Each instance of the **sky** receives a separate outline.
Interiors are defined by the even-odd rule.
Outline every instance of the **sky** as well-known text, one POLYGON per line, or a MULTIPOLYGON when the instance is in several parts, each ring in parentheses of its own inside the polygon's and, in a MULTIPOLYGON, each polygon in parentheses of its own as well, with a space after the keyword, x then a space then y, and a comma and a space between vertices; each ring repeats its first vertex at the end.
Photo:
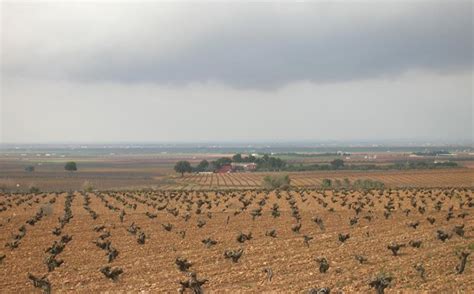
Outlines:
POLYGON ((83 1, 79 2, 1 1, 0 100, 0 143, 101 142, 316 141, 334 140, 345 141, 423 140, 449 143, 474 142, 473 102, 473 1, 306 1, 302 3, 274 2, 181 2, 83 1))

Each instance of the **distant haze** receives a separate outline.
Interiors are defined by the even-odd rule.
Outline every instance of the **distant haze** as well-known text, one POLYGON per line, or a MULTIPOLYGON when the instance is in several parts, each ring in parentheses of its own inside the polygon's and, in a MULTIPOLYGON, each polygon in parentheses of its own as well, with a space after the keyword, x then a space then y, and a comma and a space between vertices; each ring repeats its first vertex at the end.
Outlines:
POLYGON ((442 142, 473 142, 473 1, 406 1, 328 2, 308 1, 304 3, 171 3, 94 1, 90 2, 1 1, 1 64, 0 143, 103 142, 313 141, 336 140, 344 141, 431 140, 442 142))

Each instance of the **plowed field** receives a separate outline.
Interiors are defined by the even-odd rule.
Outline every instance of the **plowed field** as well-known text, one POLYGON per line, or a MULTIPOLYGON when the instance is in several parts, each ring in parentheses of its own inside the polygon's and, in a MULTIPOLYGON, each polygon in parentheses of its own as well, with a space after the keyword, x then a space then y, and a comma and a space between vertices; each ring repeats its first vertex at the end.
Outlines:
POLYGON ((376 292, 368 284, 378 274, 382 273, 393 278, 385 291, 389 293, 398 291, 415 292, 424 291, 450 293, 457 291, 468 293, 474 292, 474 275, 471 253, 463 273, 457 274, 456 266, 461 263, 457 253, 474 251, 474 202, 471 189, 400 189, 377 191, 325 191, 306 189, 267 192, 254 190, 218 192, 190 191, 116 192, 44 194, 0 194, 0 242, 7 245, 0 250, 0 286, 3 293, 41 292, 28 277, 28 273, 49 283, 53 292, 177 292, 180 287, 179 281, 187 281, 189 272, 195 272, 198 279, 209 279, 202 287, 205 292, 259 292, 304 293, 311 288, 329 287, 332 292, 376 292), (114 281, 106 277, 100 270, 106 266, 124 271, 114 281), (225 250, 242 250, 242 256, 235 262, 224 257, 225 250), (175 262, 177 258, 185 259, 192 264, 185 272, 180 271, 175 262), (326 258, 329 267, 325 273, 321 272, 317 259, 326 258), (47 258, 63 262, 48 272, 47 258), (403 245, 396 256, 387 247, 392 243, 403 245), (419 262, 425 270, 425 280, 414 267, 419 262), (240 233, 251 234, 250 240, 236 240, 240 233), (202 241, 208 238, 217 243, 208 247, 202 241), (447 235, 444 241, 440 240, 438 229, 447 235), (421 241, 420 248, 413 247, 411 241, 421 241), (367 261, 360 263, 355 259, 356 254, 367 261), (268 279, 265 269, 271 269, 272 279, 268 279), (342 243, 340 236, 346 234, 350 237, 342 243), (144 245, 137 241, 144 234, 144 245), (109 261, 108 255, 111 251, 116 253, 109 261), (271 230, 275 230, 275 237, 269 236, 271 230), (427 218, 435 218, 434 224, 430 223, 427 218), (304 235, 309 240, 306 245, 304 235))

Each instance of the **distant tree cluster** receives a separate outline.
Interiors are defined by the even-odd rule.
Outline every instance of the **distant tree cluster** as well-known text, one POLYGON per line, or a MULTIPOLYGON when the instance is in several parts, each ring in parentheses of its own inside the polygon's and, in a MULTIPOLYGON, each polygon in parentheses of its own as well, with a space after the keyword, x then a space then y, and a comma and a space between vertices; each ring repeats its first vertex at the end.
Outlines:
MULTIPOLYGON (((65 164, 64 169, 67 171, 77 171, 77 166, 76 162, 70 161, 65 164)), ((34 172, 35 170, 35 166, 33 165, 29 165, 24 168, 24 170, 27 172, 34 172)))
POLYGON ((174 169, 177 173, 180 173, 183 177, 184 173, 199 172, 210 171, 210 164, 207 160, 203 160, 195 167, 193 167, 190 162, 186 161, 179 161, 175 164, 174 169))
POLYGON ((198 172, 208 171, 210 165, 208 161, 207 160, 203 160, 197 165, 198 166, 194 169, 198 172))
MULTIPOLYGON (((266 154, 262 157, 258 158, 252 155, 246 156, 245 157, 240 154, 236 154, 231 157, 222 157, 210 162, 206 160, 202 160, 198 165, 194 167, 187 161, 180 161, 176 163, 174 168, 176 172, 181 174, 195 172, 207 172, 205 171, 213 172, 218 170, 227 165, 234 163, 255 163, 257 166, 257 170, 266 171, 279 171, 284 169, 287 163, 279 158, 270 156, 266 154)), ((239 169, 238 165, 235 169, 239 169)), ((241 166, 240 169, 244 169, 241 166)))
POLYGON ((344 166, 344 161, 341 159, 336 159, 330 162, 332 168, 335 169, 342 169, 344 166))
POLYGON ((346 178, 342 181, 338 179, 334 180, 328 179, 327 178, 322 180, 321 187, 324 189, 336 188, 355 189, 367 190, 374 189, 383 189, 385 185, 384 184, 383 182, 369 179, 359 179, 351 183, 349 179, 346 178))
POLYGON ((264 171, 279 171, 284 170, 287 164, 286 161, 283 160, 279 158, 270 156, 266 153, 263 157, 255 159, 255 163, 257 164, 257 170, 264 171))
POLYGON ((253 163, 257 164, 257 170, 264 171, 277 171, 284 170, 286 166, 286 162, 280 158, 271 156, 265 153, 262 157, 256 157, 252 155, 246 157, 242 157, 242 156, 239 152, 232 157, 232 162, 239 163, 253 163))
POLYGON ((444 150, 434 150, 436 151, 431 151, 417 152, 413 152, 414 155, 425 156, 432 156, 447 155, 452 154, 448 151, 444 150))
POLYGON ((180 161, 175 164, 174 170, 178 173, 180 173, 183 177, 184 173, 201 172, 213 172, 233 162, 230 158, 223 157, 213 161, 209 162, 206 160, 202 160, 196 167, 192 166, 190 162, 186 161, 180 161))
POLYGON ((261 157, 256 157, 251 155, 244 157, 240 154, 236 154, 231 157, 233 158, 223 157, 218 159, 210 163, 211 170, 217 170, 226 165, 233 163, 255 163, 257 166, 256 170, 265 171, 278 171, 283 170, 286 166, 286 162, 279 158, 270 156, 267 154, 265 154, 261 157))
POLYGON ((440 162, 420 161, 400 162, 392 164, 382 165, 368 164, 346 165, 342 159, 335 159, 328 164, 290 165, 285 168, 286 171, 309 171, 332 170, 398 170, 421 169, 426 169, 447 168, 458 167, 457 163, 452 161, 440 162))
POLYGON ((442 162, 417 161, 410 161, 412 162, 402 163, 398 163, 391 165, 396 169, 430 169, 452 167, 458 167, 458 163, 450 161, 442 162))
POLYGON ((188 173, 192 172, 192 168, 191 164, 187 161, 179 161, 175 164, 174 169, 176 172, 181 174, 181 176, 184 176, 184 173, 188 173))
POLYGON ((251 155, 250 155, 246 157, 241 157, 243 156, 239 153, 237 154, 235 154, 232 158, 232 162, 239 163, 251 163, 256 161, 258 159, 255 156, 251 155))
MULTIPOLYGON (((251 155, 244 157, 240 154, 236 154, 231 157, 222 157, 210 162, 203 160, 194 168, 189 162, 185 161, 178 162, 175 167, 175 171, 182 174, 190 172, 206 172, 204 171, 214 172, 231 163, 256 163, 256 171, 302 171, 335 170, 390 170, 395 169, 399 170, 410 169, 428 169, 443 168, 458 167, 457 163, 452 161, 442 162, 415 161, 382 165, 368 164, 346 165, 343 159, 337 158, 329 162, 329 164, 289 165, 285 161, 280 158, 265 154, 261 157, 256 157, 251 155)), ((239 166, 233 167, 238 170, 239 166)))
POLYGON ((309 171, 326 170, 330 170, 353 169, 362 169, 360 170, 370 169, 374 168, 375 170, 376 166, 371 164, 369 168, 369 165, 346 166, 344 161, 341 159, 334 159, 328 164, 317 164, 301 165, 303 164, 297 165, 290 165, 286 167, 287 172, 288 171, 309 171))
POLYGON ((77 167, 76 163, 71 161, 72 162, 67 162, 64 167, 65 170, 68 171, 77 171, 77 167))
POLYGON ((25 167, 25 171, 30 172, 34 172, 35 170, 35 166, 31 165, 25 167))
POLYGON ((211 161, 210 166, 211 166, 211 170, 217 170, 223 167, 223 166, 231 164, 233 162, 231 158, 226 157, 222 157, 214 161, 211 161))

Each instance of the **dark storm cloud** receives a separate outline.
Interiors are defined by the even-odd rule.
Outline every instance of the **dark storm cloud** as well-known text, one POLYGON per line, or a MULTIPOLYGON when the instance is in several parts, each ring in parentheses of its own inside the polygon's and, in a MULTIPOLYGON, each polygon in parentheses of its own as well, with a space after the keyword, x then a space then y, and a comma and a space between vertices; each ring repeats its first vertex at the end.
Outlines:
MULTIPOLYGON (((473 60, 472 15, 471 3, 454 2, 450 4, 442 4, 431 2, 415 5, 403 15, 388 19, 368 20, 360 24, 347 22, 339 24, 337 19, 327 20, 330 27, 318 28, 325 23, 312 17, 319 17, 318 5, 309 5, 299 19, 291 17, 283 18, 269 10, 256 18, 247 19, 250 23, 242 23, 236 18, 236 28, 216 30, 168 57, 154 59, 153 54, 129 55, 126 51, 116 55, 113 51, 104 51, 89 68, 78 72, 76 77, 94 80, 119 80, 123 82, 137 82, 144 81, 177 84, 195 82, 218 81, 235 87, 252 88, 276 88, 295 81, 308 80, 315 82, 335 82, 376 77, 382 75, 397 75, 409 70, 423 70, 447 72, 471 69, 473 60), (291 26, 294 21, 300 22, 298 26, 291 26), (113 60, 108 60, 108 56, 113 56, 113 60)), ((371 6, 372 12, 366 17, 375 17, 378 10, 385 13, 392 5, 382 4, 377 5, 369 4, 349 5, 352 10, 363 9, 365 5, 371 6)))
MULTIPOLYGON (((410 70, 420 70, 442 72, 471 71, 473 56, 472 1, 458 1, 395 3, 383 2, 279 4, 199 4, 179 9, 168 12, 169 6, 136 4, 130 14, 122 13, 122 19, 102 25, 104 33, 97 38, 100 42, 94 44, 93 49, 79 42, 74 44, 73 49, 60 47, 38 54, 35 61, 25 64, 21 62, 10 64, 4 67, 6 73, 17 75, 34 75, 53 78, 64 78, 86 82, 107 81, 125 83, 148 82, 178 86, 198 82, 217 82, 240 88, 273 89, 298 81, 310 81, 318 83, 337 82, 398 75, 410 70), (154 11, 164 12, 174 16, 165 23, 160 22, 160 16, 154 17, 154 11), (138 21, 138 25, 127 27, 129 19, 138 21), (47 55, 52 51, 58 55, 47 55)), ((73 33, 92 34, 101 27, 89 24, 79 16, 79 29, 73 27, 68 38, 76 38, 73 33)), ((54 27, 39 33, 58 35, 54 27)), ((64 39, 52 39, 59 43, 69 43, 64 39)))

